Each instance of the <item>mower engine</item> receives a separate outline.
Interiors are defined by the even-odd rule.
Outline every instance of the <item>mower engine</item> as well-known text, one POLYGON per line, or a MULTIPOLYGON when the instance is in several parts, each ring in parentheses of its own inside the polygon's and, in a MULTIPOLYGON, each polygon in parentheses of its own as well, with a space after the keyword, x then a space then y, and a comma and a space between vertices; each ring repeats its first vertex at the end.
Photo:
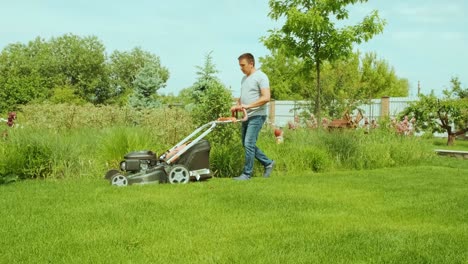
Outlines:
POLYGON ((145 171, 154 166, 158 163, 157 162, 156 154, 151 151, 137 151, 135 152, 131 152, 124 156, 124 160, 120 163, 120 169, 123 171, 131 172, 132 173, 136 173, 141 171, 145 171))

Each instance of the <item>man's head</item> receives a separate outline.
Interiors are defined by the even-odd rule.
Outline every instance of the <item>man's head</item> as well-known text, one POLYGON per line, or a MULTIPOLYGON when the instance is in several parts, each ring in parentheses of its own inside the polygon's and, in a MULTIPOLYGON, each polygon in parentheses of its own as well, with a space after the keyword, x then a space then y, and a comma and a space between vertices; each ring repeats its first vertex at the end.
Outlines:
POLYGON ((239 61, 239 65, 241 69, 241 70, 244 74, 249 75, 255 70, 255 61, 254 56, 250 53, 245 53, 241 55, 240 55, 238 59, 239 61))

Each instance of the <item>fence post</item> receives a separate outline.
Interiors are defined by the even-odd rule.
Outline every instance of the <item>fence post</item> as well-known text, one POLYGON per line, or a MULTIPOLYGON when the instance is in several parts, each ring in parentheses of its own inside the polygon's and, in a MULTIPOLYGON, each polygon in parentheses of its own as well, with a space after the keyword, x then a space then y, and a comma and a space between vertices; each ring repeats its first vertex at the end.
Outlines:
POLYGON ((389 101, 390 97, 388 96, 383 96, 381 99, 381 116, 384 117, 385 117, 389 116, 390 100, 389 101))
POLYGON ((270 124, 275 124, 275 105, 276 103, 274 99, 271 99, 269 103, 269 120, 270 124))

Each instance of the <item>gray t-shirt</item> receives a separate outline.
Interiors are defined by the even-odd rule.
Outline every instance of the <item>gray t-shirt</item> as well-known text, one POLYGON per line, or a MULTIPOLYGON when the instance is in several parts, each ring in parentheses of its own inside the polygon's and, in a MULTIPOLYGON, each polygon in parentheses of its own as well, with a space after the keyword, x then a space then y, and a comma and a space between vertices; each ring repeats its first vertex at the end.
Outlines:
MULTIPOLYGON (((249 76, 243 76, 241 83, 241 93, 240 100, 241 104, 250 104, 256 101, 260 98, 261 94, 260 89, 269 88, 269 80, 266 74, 259 70, 257 70, 249 76)), ((266 104, 255 108, 247 109, 248 116, 267 115, 266 109, 267 110, 266 104)))

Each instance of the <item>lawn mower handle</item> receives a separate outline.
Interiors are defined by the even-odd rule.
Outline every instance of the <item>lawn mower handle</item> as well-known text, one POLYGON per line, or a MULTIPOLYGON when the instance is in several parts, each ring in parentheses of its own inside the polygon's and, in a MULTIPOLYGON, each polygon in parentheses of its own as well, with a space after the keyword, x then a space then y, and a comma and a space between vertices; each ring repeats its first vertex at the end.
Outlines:
POLYGON ((245 108, 236 108, 235 110, 231 110, 232 116, 232 117, 236 117, 234 118, 238 119, 238 112, 241 111, 243 112, 243 118, 237 121, 245 122, 243 121, 247 121, 248 117, 248 116, 247 112, 245 108))

